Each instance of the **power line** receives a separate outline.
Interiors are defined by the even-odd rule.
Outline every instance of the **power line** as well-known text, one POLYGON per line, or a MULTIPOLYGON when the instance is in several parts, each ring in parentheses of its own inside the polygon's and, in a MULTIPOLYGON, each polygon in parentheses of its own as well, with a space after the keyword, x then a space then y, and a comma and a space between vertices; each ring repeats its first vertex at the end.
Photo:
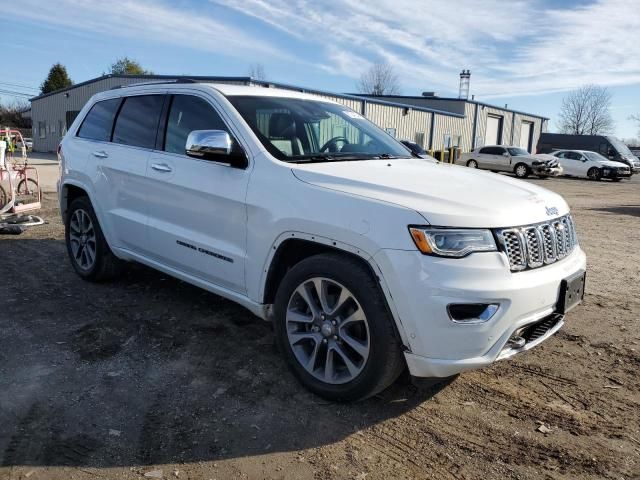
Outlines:
POLYGON ((31 94, 9 90, 0 89, 0 95, 6 95, 16 97, 30 98, 34 95, 32 94, 31 94))
POLYGON ((5 82, 0 82, 0 86, 1 85, 13 87, 25 88, 29 90, 39 91, 39 88, 28 86, 29 85, 20 84, 5 82))

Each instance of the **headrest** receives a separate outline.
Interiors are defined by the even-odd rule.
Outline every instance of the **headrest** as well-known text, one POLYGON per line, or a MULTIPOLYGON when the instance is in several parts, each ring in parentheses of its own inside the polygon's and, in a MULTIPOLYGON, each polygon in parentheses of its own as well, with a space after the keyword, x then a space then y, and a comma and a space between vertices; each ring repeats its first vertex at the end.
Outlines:
POLYGON ((292 115, 288 113, 273 113, 270 118, 269 123, 269 138, 291 138, 295 136, 296 132, 296 128, 295 121, 292 115))

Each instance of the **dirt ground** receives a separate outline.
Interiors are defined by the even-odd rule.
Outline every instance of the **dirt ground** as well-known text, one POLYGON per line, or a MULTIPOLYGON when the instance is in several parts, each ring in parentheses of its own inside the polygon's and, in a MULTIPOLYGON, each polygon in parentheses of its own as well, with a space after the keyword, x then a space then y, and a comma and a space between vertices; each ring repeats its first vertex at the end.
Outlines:
POLYGON ((134 266, 121 281, 102 285, 84 283, 73 272, 66 257, 61 225, 53 196, 47 196, 42 214, 50 223, 16 237, 0 236, 0 479, 170 478, 191 479, 362 479, 419 478, 448 479, 621 479, 640 478, 640 179, 618 183, 561 179, 534 181, 564 195, 572 207, 581 243, 588 256, 587 294, 583 305, 568 314, 566 325, 557 335, 535 349, 482 370, 464 374, 433 395, 400 381, 374 399, 351 405, 331 404, 305 391, 291 376, 274 346, 271 326, 226 300, 141 266, 134 266))

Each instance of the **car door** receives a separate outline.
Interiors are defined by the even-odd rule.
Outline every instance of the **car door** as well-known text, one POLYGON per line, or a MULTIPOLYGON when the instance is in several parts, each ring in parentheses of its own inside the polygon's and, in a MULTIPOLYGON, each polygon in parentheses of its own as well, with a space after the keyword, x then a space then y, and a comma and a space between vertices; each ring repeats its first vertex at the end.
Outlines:
POLYGON ((186 140, 189 133, 195 130, 225 130, 235 137, 214 106, 211 99, 197 92, 186 94, 177 94, 169 96, 162 138, 150 158, 147 175, 152 185, 149 201, 149 247, 152 252, 152 258, 167 266, 215 284, 241 293, 245 292, 244 265, 246 246, 246 220, 247 216, 245 200, 250 170, 234 168, 222 163, 189 157, 185 153, 186 140))
POLYGON ((503 171, 511 171, 512 169, 510 165, 511 158, 506 148, 502 147, 494 147, 493 164, 493 169, 503 171))
POLYGON ((564 159, 563 168, 566 164, 566 170, 569 175, 577 177, 586 177, 586 168, 584 168, 585 163, 582 162, 583 157, 579 152, 565 152, 564 159))
POLYGON ((78 132, 78 137, 89 140, 88 161, 92 167, 87 169, 92 177, 91 182, 94 188, 94 203, 101 216, 101 221, 109 239, 111 246, 135 251, 144 252, 147 244, 147 181, 146 177, 147 159, 154 145, 160 113, 164 99, 164 95, 141 95, 107 100, 96 103, 89 112, 78 132))
POLYGON ((559 163, 563 170, 563 174, 569 176, 575 176, 575 173, 573 173, 573 166, 574 168, 573 161, 566 157, 569 152, 563 151, 559 151, 552 154, 558 159, 559 163))
POLYGON ((493 168, 493 155, 492 151, 493 151, 492 147, 483 147, 478 151, 477 159, 478 167, 484 169, 489 169, 493 168))

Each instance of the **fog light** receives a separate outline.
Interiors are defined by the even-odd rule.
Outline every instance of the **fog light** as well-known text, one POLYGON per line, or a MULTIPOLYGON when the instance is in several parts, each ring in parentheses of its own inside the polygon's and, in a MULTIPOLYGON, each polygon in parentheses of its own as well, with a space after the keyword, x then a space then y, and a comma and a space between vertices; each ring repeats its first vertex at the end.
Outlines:
POLYGON ((451 320, 458 323, 480 323, 485 322, 492 318, 499 309, 499 304, 484 304, 475 303, 471 304, 449 304, 447 307, 448 314, 451 320))

